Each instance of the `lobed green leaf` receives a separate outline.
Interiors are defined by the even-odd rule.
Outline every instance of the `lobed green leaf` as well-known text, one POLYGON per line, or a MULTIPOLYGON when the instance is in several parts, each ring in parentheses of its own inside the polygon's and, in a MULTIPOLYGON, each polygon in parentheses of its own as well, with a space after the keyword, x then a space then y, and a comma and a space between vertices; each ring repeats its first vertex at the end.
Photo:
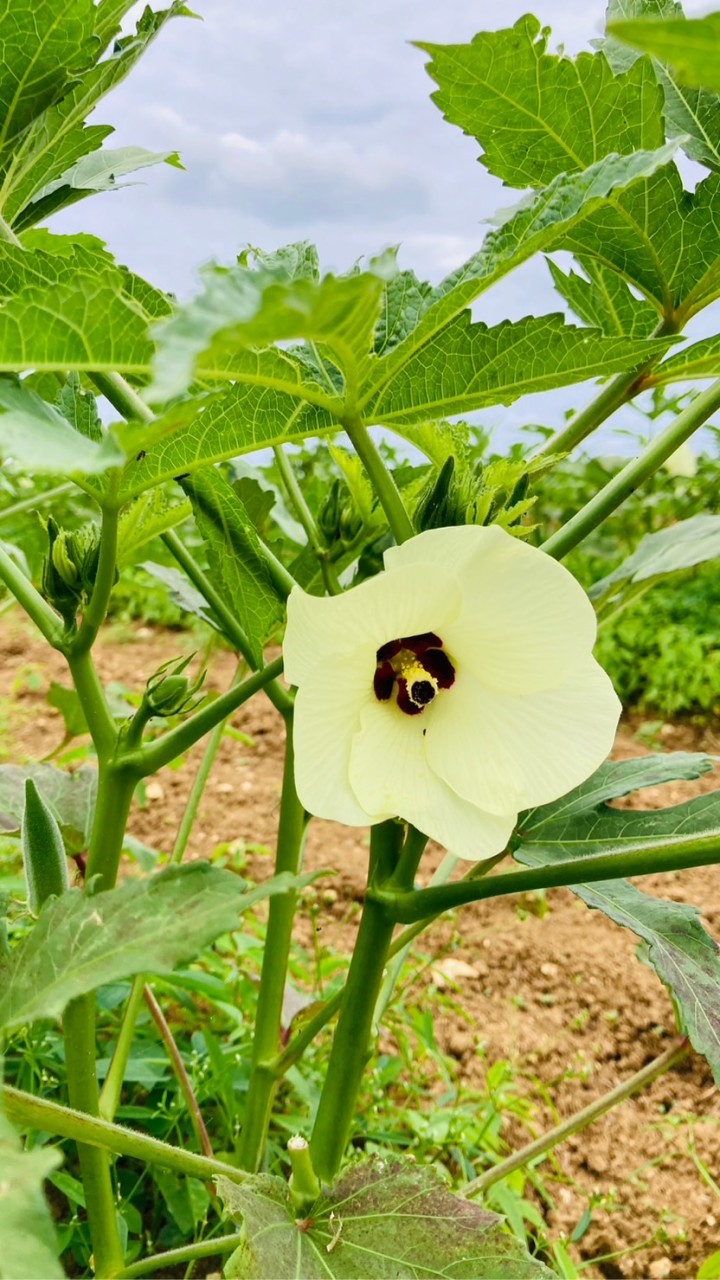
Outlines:
POLYGON ((58 1245, 51 1213, 43 1194, 43 1182, 62 1163, 62 1155, 56 1148, 42 1146, 30 1151, 23 1150, 19 1139, 0 1110, 0 1166, 2 1173, 0 1184, 0 1280, 62 1280, 65 1274, 58 1258, 58 1245))

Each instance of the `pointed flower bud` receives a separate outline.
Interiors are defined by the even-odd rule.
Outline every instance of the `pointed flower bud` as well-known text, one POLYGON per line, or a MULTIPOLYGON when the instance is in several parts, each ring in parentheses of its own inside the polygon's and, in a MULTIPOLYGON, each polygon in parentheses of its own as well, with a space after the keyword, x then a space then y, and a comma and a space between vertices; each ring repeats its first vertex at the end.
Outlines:
POLYGON ((37 915, 48 896, 62 894, 68 887, 67 863, 63 839, 56 819, 38 791, 34 781, 28 777, 25 784, 25 804, 21 827, 21 841, 28 896, 28 906, 31 913, 37 915))
POLYGON ((145 699, 148 715, 166 717, 184 714, 194 709, 203 700, 194 698, 204 683, 206 671, 201 671, 194 681, 182 674, 193 658, 193 654, 183 659, 173 659, 160 666, 147 682, 145 699))
POLYGON ((564 566, 497 527, 462 526, 432 529, 384 552, 385 571, 338 597, 318 598, 295 586, 289 598, 284 653, 286 677, 298 687, 294 719, 297 794, 308 812, 351 825, 367 825, 400 816, 459 856, 473 860, 490 857, 505 848, 521 810, 556 799, 594 773, 612 746, 621 707, 610 680, 591 655, 597 630, 594 610, 582 589, 564 566))

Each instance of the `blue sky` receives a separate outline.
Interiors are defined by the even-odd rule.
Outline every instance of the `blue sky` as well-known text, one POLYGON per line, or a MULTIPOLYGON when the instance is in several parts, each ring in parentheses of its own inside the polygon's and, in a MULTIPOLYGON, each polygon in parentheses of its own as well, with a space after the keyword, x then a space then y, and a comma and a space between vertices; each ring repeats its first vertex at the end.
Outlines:
MULTIPOLYGON (((444 122, 429 96, 433 86, 424 69, 425 56, 409 42, 416 40, 451 43, 469 40, 478 29, 512 25, 530 7, 521 0, 444 0, 190 0, 204 20, 177 19, 164 30, 124 85, 103 101, 95 118, 117 129, 109 145, 139 144, 152 150, 179 150, 187 172, 164 166, 145 172, 136 186, 85 201, 54 219, 55 230, 86 230, 102 237, 118 258, 160 286, 184 297, 191 293, 197 266, 211 258, 229 263, 248 242, 268 250, 298 238, 314 240, 328 269, 343 270, 362 256, 399 242, 401 264, 436 280, 475 251, 487 230, 482 221, 519 198, 477 164, 478 145, 444 122)), ((479 315, 490 322, 560 308, 542 260, 526 264, 485 297, 479 315)), ((603 31, 604 0, 547 0, 533 9, 553 33, 551 43, 577 52, 603 31)), ((548 402, 552 424, 565 407, 583 400, 591 388, 546 398, 533 397, 489 416, 502 427, 543 416, 548 402)), ((690 15, 707 11, 707 5, 691 0, 684 6, 690 15)))

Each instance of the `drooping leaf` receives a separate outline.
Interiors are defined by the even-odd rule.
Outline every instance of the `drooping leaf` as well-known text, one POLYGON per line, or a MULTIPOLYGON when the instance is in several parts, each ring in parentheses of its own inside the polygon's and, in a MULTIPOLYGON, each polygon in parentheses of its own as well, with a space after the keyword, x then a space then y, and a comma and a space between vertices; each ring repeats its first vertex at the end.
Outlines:
POLYGON ((326 345, 334 362, 356 382, 360 381, 370 353, 371 337, 379 314, 384 282, 394 270, 394 254, 370 263, 369 271, 312 279, 306 270, 301 275, 294 269, 298 255, 305 259, 309 245, 289 246, 284 255, 264 255, 255 268, 242 261, 235 268, 206 267, 202 273, 203 293, 155 329, 158 346, 153 383, 148 392, 149 401, 164 401, 186 390, 195 375, 210 379, 231 373, 233 354, 241 348, 266 346, 289 339, 303 339, 326 345), (289 266, 288 251, 296 251, 289 266))
POLYGON ((398 1277, 414 1280, 423 1277, 491 1277, 495 1280, 536 1280, 552 1275, 539 1261, 531 1258, 520 1241, 505 1229, 501 1218, 446 1190, 435 1168, 377 1158, 352 1165, 312 1207, 306 1218, 299 1220, 286 1183, 279 1177, 259 1174, 240 1185, 221 1177, 217 1181, 219 1195, 232 1216, 244 1224, 243 1241, 226 1266, 225 1275, 240 1280, 352 1280, 389 1280, 398 1277))
MULTIPOLYGON (((566 797, 521 816, 519 844, 513 856, 524 865, 536 867, 612 851, 621 855, 626 849, 681 835, 713 835, 720 844, 720 791, 708 793, 677 806, 654 810, 623 810, 610 808, 605 802, 631 790, 681 778, 697 777, 717 762, 713 758, 679 753, 604 764, 594 776, 566 797)), ((574 892, 588 904, 634 932, 646 945, 646 958, 673 995, 685 1029, 696 1049, 706 1055, 716 1078, 720 1083, 720 955, 717 945, 700 926, 697 908, 652 898, 622 878, 572 886, 574 892)))
POLYGON ((182 481, 182 487, 190 499, 199 531, 205 542, 213 582, 240 622, 253 647, 253 655, 257 666, 263 665, 263 646, 284 617, 284 599, 279 593, 268 570, 259 537, 239 495, 230 483, 215 468, 207 468, 182 481))
POLYGON ((119 180, 146 167, 165 162, 174 167, 182 167, 177 152, 152 152, 140 147, 131 146, 112 150, 106 149, 85 155, 59 176, 51 181, 35 195, 32 207, 34 221, 48 218, 51 214, 76 202, 88 194, 119 189, 128 184, 119 180))
POLYGON ((481 162, 507 185, 535 189, 548 185, 558 174, 579 172, 611 153, 628 154, 641 149, 651 150, 664 144, 662 113, 663 96, 649 61, 639 60, 624 74, 616 77, 603 54, 581 53, 576 59, 547 54, 547 34, 536 17, 525 15, 510 29, 480 33, 467 45, 418 44, 432 56, 427 70, 440 87, 432 96, 445 118, 479 141, 483 151, 481 162))
POLYGON ((42 1018, 58 1018, 70 1000, 99 986, 143 972, 166 973, 179 963, 190 959, 215 938, 238 927, 238 914, 266 897, 297 887, 298 879, 283 874, 251 889, 238 877, 201 861, 171 869, 143 881, 127 881, 118 888, 91 897, 79 890, 72 890, 45 905, 32 932, 14 948, 8 960, 0 965, 0 1027, 8 1029, 42 1018))
POLYGON ((80 699, 75 689, 66 687, 53 680, 47 695, 47 701, 48 705, 58 710, 62 716, 65 728, 66 740, 88 733, 87 723, 80 699))
MULTIPOLYGON (((654 64, 656 73, 665 93, 665 114, 668 136, 681 138, 683 148, 690 158, 716 171, 720 169, 720 95, 706 89, 693 88, 679 82, 665 64, 656 60, 654 64)), ((675 0, 609 0, 607 7, 607 22, 646 18, 683 18, 682 5, 675 0)), ((609 36, 602 43, 606 56, 616 71, 625 71, 639 55, 637 51, 609 36)))
POLYGON ((571 270, 566 275, 556 263, 548 259, 548 266, 556 289, 579 318, 589 325, 597 328, 607 335, 624 335, 631 338, 646 338, 651 336, 658 323, 657 313, 649 303, 636 297, 619 274, 590 258, 579 263, 584 273, 584 277, 571 270))
POLYGON ((720 515, 698 515, 682 521, 643 538, 634 552, 610 574, 592 585, 589 593, 592 599, 600 599, 624 584, 628 585, 659 578, 720 557, 720 515))
POLYGON ((59 823, 63 836, 70 847, 77 849, 86 845, 91 829, 97 786, 97 771, 91 768, 81 768, 71 773, 46 763, 38 763, 25 766, 0 765, 0 816, 7 831, 19 830, 23 811, 25 782, 28 777, 32 779, 59 823))
POLYGON ((609 34, 643 52, 650 53, 672 68, 674 76, 680 83, 720 92, 720 14, 712 13, 700 18, 688 19, 679 17, 664 19, 650 17, 637 21, 614 21, 608 26, 609 34))
POLYGON ((141 567, 167 587, 171 601, 184 611, 195 615, 219 630, 219 625, 204 597, 181 571, 172 566, 167 566, 151 561, 143 561, 141 567))
POLYGON ((27 390, 19 383, 0 378, 0 451, 4 458, 11 458, 19 469, 31 472, 48 472, 62 475, 97 474, 124 463, 124 454, 110 434, 95 441, 73 429, 64 415, 33 392, 27 390))
POLYGON ((23 1151, 20 1141, 9 1123, 0 1111, 0 1256, 0 1280, 62 1280, 65 1274, 58 1258, 58 1244, 50 1210, 43 1194, 43 1182, 62 1162, 62 1154, 53 1147, 38 1147, 30 1151, 23 1151))
POLYGON ((385 424, 421 422, 428 419, 468 412, 489 405, 510 404, 523 395, 624 371, 658 358, 667 347, 667 340, 649 341, 643 338, 606 337, 595 329, 574 328, 566 323, 561 315, 531 316, 514 323, 507 321, 491 328, 482 323, 471 323, 470 313, 466 310, 431 340, 383 387, 381 393, 363 406, 368 421, 385 424))

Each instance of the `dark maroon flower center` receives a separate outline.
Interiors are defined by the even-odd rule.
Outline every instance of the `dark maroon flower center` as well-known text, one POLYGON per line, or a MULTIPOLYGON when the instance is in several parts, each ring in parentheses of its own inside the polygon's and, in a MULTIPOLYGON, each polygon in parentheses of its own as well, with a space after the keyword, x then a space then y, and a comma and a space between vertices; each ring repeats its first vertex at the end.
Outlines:
POLYGON ((373 684, 376 697, 381 701, 389 701, 395 692, 397 706, 408 715, 419 715, 433 700, 440 689, 451 688, 455 679, 455 669, 443 647, 443 640, 433 632, 391 640, 377 649, 375 674, 373 684))

